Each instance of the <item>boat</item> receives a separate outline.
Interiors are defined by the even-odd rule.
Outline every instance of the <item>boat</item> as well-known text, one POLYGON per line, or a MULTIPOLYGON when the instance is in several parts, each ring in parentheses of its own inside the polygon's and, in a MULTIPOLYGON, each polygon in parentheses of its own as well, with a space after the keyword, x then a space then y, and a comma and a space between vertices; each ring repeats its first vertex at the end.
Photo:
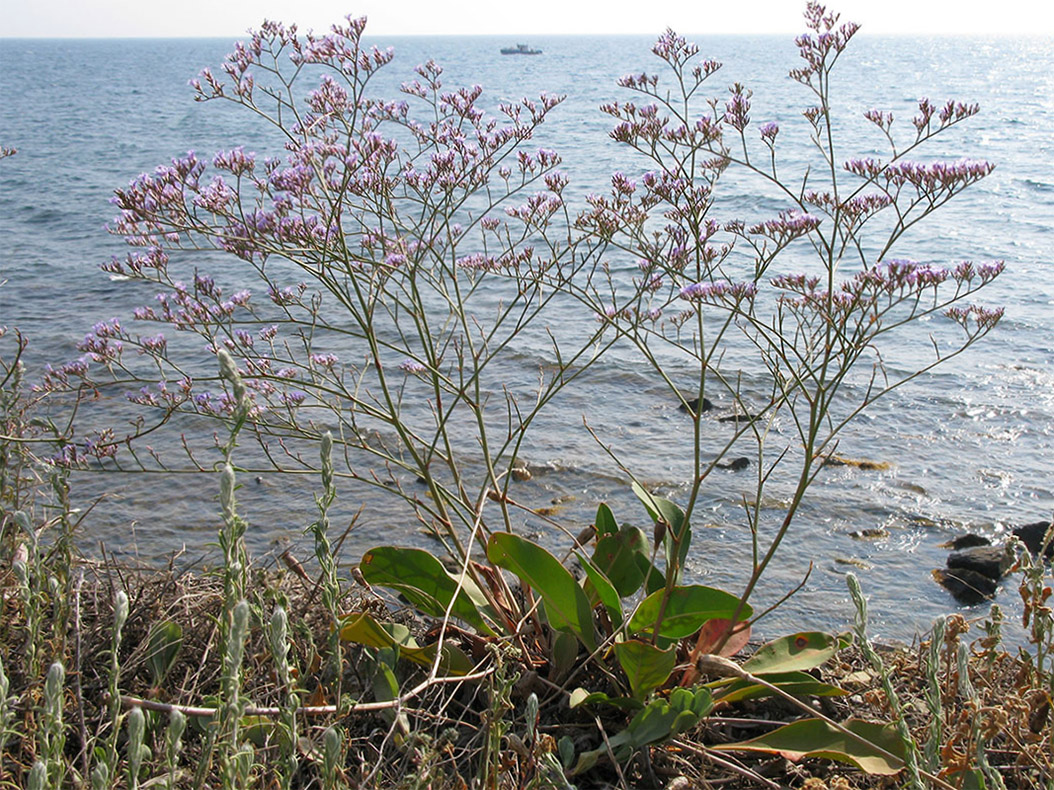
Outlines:
POLYGON ((500 50, 501 54, 506 55, 535 55, 542 54, 542 50, 531 48, 528 44, 520 43, 513 47, 507 47, 500 50))

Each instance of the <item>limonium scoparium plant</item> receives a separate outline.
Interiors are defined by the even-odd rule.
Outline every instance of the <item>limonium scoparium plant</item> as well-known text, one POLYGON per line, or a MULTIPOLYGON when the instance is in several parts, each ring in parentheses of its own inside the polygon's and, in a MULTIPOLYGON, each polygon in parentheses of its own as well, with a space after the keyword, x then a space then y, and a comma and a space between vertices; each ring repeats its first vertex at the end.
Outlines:
MULTIPOLYGON (((224 349, 235 359, 249 399, 244 434, 258 439, 261 469, 298 471, 310 465, 298 448, 332 430, 341 486, 368 485, 400 496, 453 555, 465 557, 476 534, 515 527, 511 471, 536 418, 558 394, 618 343, 633 348, 688 411, 692 427, 691 472, 681 493, 689 520, 712 472, 735 447, 752 447, 755 495, 745 499, 744 514, 754 536, 753 570, 741 596, 745 603, 783 540, 812 481, 846 425, 879 397, 963 351, 995 326, 1002 311, 974 305, 971 298, 1003 271, 1003 263, 917 262, 901 256, 901 235, 993 170, 985 161, 926 162, 926 143, 979 112, 973 103, 921 101, 909 125, 882 109, 859 108, 873 133, 863 141, 844 139, 829 96, 838 61, 858 29, 814 2, 805 13, 808 31, 797 40, 802 63, 790 73, 807 99, 801 119, 813 164, 803 171, 783 150, 790 136, 778 122, 752 119, 752 91, 738 82, 716 97, 704 95, 722 67, 670 30, 653 47, 664 73, 627 75, 619 83, 633 98, 602 106, 615 122, 610 137, 633 152, 606 189, 570 206, 559 154, 532 146, 533 134, 562 101, 552 95, 499 105, 496 116, 483 111, 481 86, 448 89, 435 62, 419 65, 397 101, 373 97, 371 80, 393 55, 361 43, 365 20, 352 18, 322 36, 267 22, 227 58, 221 75, 206 70, 192 84, 199 100, 231 102, 272 127, 285 150, 266 157, 237 146, 206 159, 190 153, 137 178, 115 194, 120 213, 110 228, 134 249, 104 266, 109 273, 156 284, 163 290, 134 320, 102 322, 83 340, 84 357, 48 372, 42 388, 117 386, 155 418, 137 423, 138 434, 183 414, 228 421, 236 402, 212 367, 180 359, 175 336, 199 337, 210 356, 224 349), (942 319, 958 332, 933 342, 932 358, 910 369, 886 370, 881 353, 929 316, 942 319), (783 204, 774 217, 749 221, 722 215, 716 185, 734 172, 783 204), (722 355, 734 339, 763 373, 765 398, 744 394, 738 365, 722 355), (510 384, 508 363, 518 348, 549 348, 532 385, 510 384), (791 503, 768 533, 760 511, 764 488, 776 479, 790 480, 791 503), (225 274, 233 289, 191 266, 200 250, 225 253, 240 263, 225 274), (709 397, 735 403, 734 429, 716 438, 704 414, 709 397), (554 332, 568 309, 589 317, 586 333, 554 332), (888 149, 885 157, 847 158, 836 152, 874 148, 875 133, 888 149), (425 498, 405 483, 419 476, 429 491, 425 498), (110 383, 89 368, 110 370, 110 383)), ((69 447, 59 461, 178 466, 180 461, 145 456, 136 439, 105 430, 69 447)), ((617 464, 620 453, 597 436, 617 464)))

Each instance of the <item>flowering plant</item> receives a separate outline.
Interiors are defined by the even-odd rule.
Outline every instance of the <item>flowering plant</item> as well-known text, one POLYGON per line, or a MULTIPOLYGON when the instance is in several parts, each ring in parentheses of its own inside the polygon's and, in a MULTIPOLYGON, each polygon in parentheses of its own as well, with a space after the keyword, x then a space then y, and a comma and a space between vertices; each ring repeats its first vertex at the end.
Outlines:
MULTIPOLYGON (((636 179, 616 171, 605 194, 591 194, 577 213, 564 200, 568 178, 555 151, 529 148, 533 133, 562 99, 551 96, 500 105, 498 118, 481 110, 481 86, 446 89, 437 63, 419 65, 400 102, 373 98, 369 82, 393 53, 362 45, 363 20, 350 19, 322 37, 268 22, 228 57, 221 77, 206 69, 192 84, 200 101, 229 101, 260 117, 281 136, 285 157, 261 157, 238 146, 206 160, 193 153, 140 176, 115 194, 120 213, 112 227, 134 250, 104 266, 110 273, 163 286, 154 303, 135 310, 134 319, 202 339, 208 353, 228 352, 246 389, 243 406, 226 379, 180 359, 172 334, 132 331, 119 319, 97 324, 80 345, 84 356, 46 374, 44 390, 88 381, 90 362, 112 371, 117 387, 136 382, 127 399, 157 412, 159 424, 186 414, 222 420, 240 419, 261 450, 259 468, 282 472, 309 467, 302 450, 328 431, 344 463, 335 478, 396 493, 452 556, 466 562, 472 540, 516 528, 510 487, 525 438, 543 409, 615 343, 630 343, 691 415, 694 451, 684 504, 687 526, 710 474, 740 442, 753 443, 756 491, 744 512, 754 537, 753 571, 740 597, 744 606, 783 541, 811 482, 848 422, 878 398, 967 348, 994 327, 1002 313, 967 301, 1002 272, 1003 264, 961 262, 948 267, 891 257, 902 234, 993 169, 984 162, 923 162, 913 159, 927 142, 978 112, 977 105, 921 100, 905 141, 889 112, 869 108, 864 114, 889 145, 888 158, 837 158, 829 93, 834 67, 858 28, 811 2, 798 44, 804 64, 790 73, 812 96, 802 116, 819 165, 796 174, 782 159, 787 137, 773 120, 754 128, 750 90, 737 82, 725 98, 699 99, 721 65, 669 30, 652 49, 674 79, 671 93, 658 74, 629 74, 619 84, 642 98, 603 106, 616 123, 610 137, 634 149, 649 165, 636 179), (732 170, 754 179, 785 204, 775 217, 753 221, 717 219, 716 184, 732 170), (963 330, 956 341, 933 342, 933 358, 903 374, 886 369, 883 356, 911 325, 928 316, 944 316, 963 330), (211 275, 189 268, 190 255, 205 249, 230 254, 262 287, 228 294, 211 275), (739 371, 722 356, 734 331, 744 334, 764 374, 765 403, 746 402, 739 371), (793 482, 790 504, 767 545, 760 544, 763 489, 781 474, 793 482), (533 384, 510 376, 509 355, 547 343, 548 361, 533 384), (703 414, 716 396, 735 403, 732 436, 715 444, 703 414), (586 335, 551 331, 575 303, 597 318, 586 335), (427 498, 407 486, 415 478, 427 485, 427 498), (788 436, 773 430, 778 419, 793 426, 788 436)), ((171 464, 106 428, 64 451, 62 464, 94 457, 120 464, 119 443, 133 463, 171 464)), ((678 578, 682 558, 673 552, 670 578, 678 578)), ((190 450, 192 468, 207 469, 190 450)))
MULTIPOLYGON (((634 74, 619 83, 640 98, 602 107, 616 122, 610 136, 642 156, 649 168, 635 177, 620 171, 578 211, 569 204, 560 155, 530 142, 562 98, 545 95, 499 106, 496 118, 482 110, 482 87, 446 88, 436 63, 419 65, 400 102, 372 97, 371 80, 393 55, 361 43, 365 20, 351 19, 321 37, 269 22, 227 57, 221 76, 206 70, 192 84, 200 101, 229 101, 270 125, 285 155, 264 158, 237 146, 206 159, 191 152, 117 190, 113 230, 133 251, 103 266, 111 275, 152 283, 162 291, 132 316, 145 332, 118 318, 97 324, 79 345, 84 356, 46 373, 39 390, 121 388, 146 414, 126 437, 107 427, 63 448, 54 463, 176 467, 140 440, 169 421, 223 423, 223 550, 238 573, 225 596, 234 604, 245 591, 244 521, 234 512, 234 440, 255 439, 245 471, 320 472, 325 487, 313 531, 324 568, 327 607, 336 618, 339 583, 327 536, 329 505, 356 485, 393 493, 439 542, 460 573, 454 576, 427 552, 378 546, 362 558, 360 579, 397 590, 427 615, 442 619, 438 647, 419 647, 363 615, 334 632, 380 650, 400 651, 436 671, 473 668, 465 653, 442 646, 452 618, 473 627, 472 645, 501 638, 517 645, 523 665, 560 664, 583 648, 641 712, 618 742, 621 751, 642 748, 708 711, 708 697, 646 700, 670 683, 678 657, 692 657, 682 682, 695 682, 701 657, 722 652, 753 617, 751 597, 787 535, 812 482, 847 424, 880 397, 963 351, 994 328, 1002 313, 969 302, 1003 271, 1003 263, 934 264, 893 257, 906 231, 993 170, 988 162, 917 162, 922 146, 979 111, 975 104, 920 102, 905 140, 890 113, 871 108, 863 114, 888 144, 888 157, 845 160, 837 155, 830 88, 834 67, 858 28, 810 2, 799 47, 804 64, 790 73, 811 95, 803 120, 817 165, 797 174, 783 158, 789 135, 773 120, 754 127, 750 89, 734 83, 725 98, 699 98, 721 66, 670 30, 653 47, 667 75, 634 74), (635 486, 652 520, 653 537, 617 523, 605 507, 573 543, 588 578, 578 581, 542 547, 519 535, 512 488, 524 444, 545 407, 618 343, 632 348, 688 412, 692 429, 691 470, 680 505, 635 486), (711 475, 742 442, 753 446, 754 494, 743 506, 753 540, 752 571, 737 596, 683 583, 694 514, 711 475), (775 217, 720 220, 716 186, 732 171, 752 179, 781 202, 775 217), (944 316, 955 339, 932 340, 933 357, 906 371, 884 365, 884 357, 921 319, 944 316), (754 352, 765 398, 744 392, 738 366, 723 355, 737 331, 754 352), (788 505, 766 540, 761 508, 766 487, 780 477, 793 483, 788 505), (706 413, 715 396, 733 402, 732 432, 715 442, 706 413), (202 251, 210 262, 235 261, 233 292, 192 264, 202 251), (516 375, 516 351, 546 347, 546 361, 532 381, 516 375), (584 334, 557 331, 568 311, 588 317, 584 334), (318 463, 305 452, 316 443, 324 448, 318 463), (521 579, 517 595, 500 568, 521 579), (485 543, 485 562, 472 549, 485 543)), ((184 442, 190 470, 207 471, 195 433, 184 442)), ((835 649, 837 639, 816 637, 815 660, 835 649)))

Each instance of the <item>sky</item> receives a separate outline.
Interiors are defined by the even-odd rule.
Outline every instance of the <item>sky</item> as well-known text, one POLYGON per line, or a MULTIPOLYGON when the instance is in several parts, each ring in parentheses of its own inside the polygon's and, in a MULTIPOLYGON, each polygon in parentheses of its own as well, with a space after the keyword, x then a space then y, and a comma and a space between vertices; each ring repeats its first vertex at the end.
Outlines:
MULTIPOLYGON (((796 33, 802 30, 801 15, 805 0, 644 0, 528 0, 517 2, 494 0, 215 0, 0 0, 0 37, 241 37, 265 18, 297 23, 302 30, 322 31, 349 13, 368 16, 367 34, 503 34, 519 37, 546 34, 656 34, 669 26, 684 34, 745 33, 796 33)), ((864 33, 1015 34, 1027 33, 1054 36, 1054 3, 1044 0, 837 0, 828 4, 846 19, 862 23, 864 33)))

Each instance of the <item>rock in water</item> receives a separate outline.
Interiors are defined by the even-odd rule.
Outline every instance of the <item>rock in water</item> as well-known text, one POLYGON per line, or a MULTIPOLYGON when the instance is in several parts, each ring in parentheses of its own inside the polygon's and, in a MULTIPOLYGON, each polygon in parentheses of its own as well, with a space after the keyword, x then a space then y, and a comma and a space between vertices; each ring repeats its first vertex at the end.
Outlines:
POLYGON ((681 411, 688 411, 694 415, 709 411, 713 408, 713 403, 708 399, 704 397, 700 409, 700 399, 696 398, 687 400, 679 406, 681 411))
MULTIPOLYGON (((1042 546, 1046 534, 1052 525, 1050 521, 1040 521, 1014 528, 1012 533, 1019 538, 1033 554, 1038 554, 1042 546)), ((1045 555, 1046 559, 1054 559, 1054 540, 1046 548, 1045 555)))
POLYGON ((956 569, 940 569, 932 571, 934 578, 951 593, 956 600, 965 605, 976 605, 994 596, 998 584, 997 580, 965 568, 956 569))
POLYGON ((980 546, 986 546, 991 545, 991 541, 986 537, 970 533, 956 537, 956 538, 940 546, 944 548, 949 548, 953 550, 960 550, 980 546))
POLYGON ((997 582, 1005 575, 1012 563, 1012 559, 1004 548, 992 546, 976 546, 951 553, 947 560, 947 567, 953 571, 966 570, 997 582))
POLYGON ((717 463, 715 467, 732 471, 741 471, 750 467, 750 459, 746 457, 740 457, 726 463, 717 463))

